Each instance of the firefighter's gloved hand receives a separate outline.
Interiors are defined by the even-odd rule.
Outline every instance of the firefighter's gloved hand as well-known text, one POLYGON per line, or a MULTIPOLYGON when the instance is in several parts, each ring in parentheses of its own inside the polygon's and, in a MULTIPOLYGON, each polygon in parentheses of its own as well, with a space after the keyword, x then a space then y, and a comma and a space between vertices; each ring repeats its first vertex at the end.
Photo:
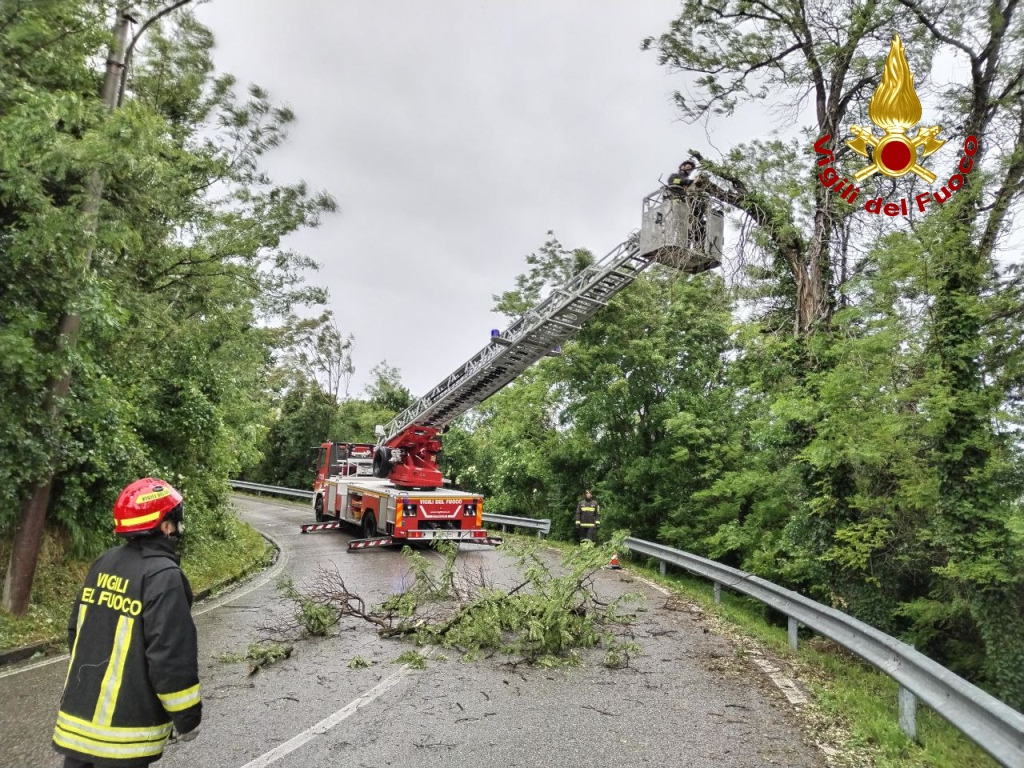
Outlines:
POLYGON ((575 524, 578 528, 581 524, 581 521, 577 520, 576 519, 575 524))
POLYGON ((198 726, 187 733, 181 734, 173 730, 170 739, 171 742, 188 742, 194 740, 199 734, 200 729, 198 726))

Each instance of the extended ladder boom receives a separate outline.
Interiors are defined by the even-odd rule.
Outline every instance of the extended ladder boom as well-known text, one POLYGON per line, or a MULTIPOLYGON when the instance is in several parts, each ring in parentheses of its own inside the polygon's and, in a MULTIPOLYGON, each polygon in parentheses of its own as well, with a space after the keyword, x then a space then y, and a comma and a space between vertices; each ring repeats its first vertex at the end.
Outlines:
POLYGON ((508 385, 532 365, 576 333, 598 310, 656 260, 692 274, 720 265, 724 218, 720 210, 709 211, 703 228, 693 226, 694 199, 665 199, 657 192, 644 199, 643 227, 596 263, 588 267, 557 288, 440 383, 398 415, 377 435, 379 440, 374 463, 375 474, 381 477, 390 475, 395 484, 440 486, 440 475, 432 459, 441 446, 436 437, 442 427, 508 385), (693 240, 694 233, 701 235, 699 243, 693 240))
POLYGON ((634 238, 621 244, 600 262, 585 269, 564 286, 553 290, 549 296, 529 311, 438 385, 394 418, 385 428, 388 440, 411 424, 441 427, 482 402, 508 384, 574 333, 614 295, 631 282, 651 261, 639 256, 639 248, 634 238))

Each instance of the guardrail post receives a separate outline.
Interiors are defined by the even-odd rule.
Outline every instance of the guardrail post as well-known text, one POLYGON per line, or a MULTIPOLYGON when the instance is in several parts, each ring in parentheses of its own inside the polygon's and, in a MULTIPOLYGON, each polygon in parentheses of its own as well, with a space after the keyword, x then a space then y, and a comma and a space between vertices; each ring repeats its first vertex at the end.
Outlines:
POLYGON ((717 582, 713 582, 713 587, 714 603, 719 604, 721 600, 721 584, 717 582))
POLYGON ((917 697, 910 691, 900 684, 898 694, 899 713, 898 718, 899 725, 902 731, 912 740, 917 742, 916 723, 916 713, 917 697))
POLYGON ((789 646, 791 651, 796 652, 798 649, 798 629, 799 623, 794 617, 788 617, 788 632, 789 646))
POLYGON ((540 540, 544 539, 543 538, 543 532, 540 528, 537 531, 537 538, 540 540))
POLYGON ((662 560, 659 565, 660 575, 664 577, 666 575, 667 567, 666 561, 662 560))

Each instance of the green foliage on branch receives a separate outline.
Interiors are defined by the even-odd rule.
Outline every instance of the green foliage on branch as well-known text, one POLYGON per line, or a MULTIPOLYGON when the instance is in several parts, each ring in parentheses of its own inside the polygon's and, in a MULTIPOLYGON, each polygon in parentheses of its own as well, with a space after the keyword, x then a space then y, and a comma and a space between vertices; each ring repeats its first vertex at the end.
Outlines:
POLYGON ((515 656, 527 663, 549 666, 579 663, 581 650, 599 646, 605 649, 608 666, 626 666, 629 655, 640 652, 636 644, 621 640, 609 628, 630 623, 633 617, 622 609, 639 597, 629 593, 604 602, 594 590, 594 578, 621 545, 622 534, 606 545, 595 547, 589 542, 565 554, 558 566, 550 566, 535 543, 507 542, 503 547, 504 554, 512 559, 522 580, 509 590, 469 579, 456 571, 457 547, 443 548, 441 568, 435 568, 417 552, 406 552, 415 581, 398 599, 406 609, 399 621, 383 633, 408 637, 419 645, 436 645, 459 650, 466 659, 496 652, 515 656))
POLYGON ((287 576, 283 576, 278 579, 276 586, 281 596, 292 604, 292 615, 282 626, 281 631, 286 633, 297 632, 297 637, 318 636, 326 636, 340 619, 341 615, 335 607, 302 592, 296 588, 291 578, 287 576))
POLYGON ((225 663, 244 661, 249 662, 249 675, 253 675, 262 669, 289 658, 294 650, 293 646, 272 642, 252 642, 244 653, 238 652, 223 653, 218 656, 218 660, 225 663))
POLYGON ((405 651, 395 659, 395 663, 403 664, 412 669, 426 669, 426 658, 420 653, 416 651, 405 651))

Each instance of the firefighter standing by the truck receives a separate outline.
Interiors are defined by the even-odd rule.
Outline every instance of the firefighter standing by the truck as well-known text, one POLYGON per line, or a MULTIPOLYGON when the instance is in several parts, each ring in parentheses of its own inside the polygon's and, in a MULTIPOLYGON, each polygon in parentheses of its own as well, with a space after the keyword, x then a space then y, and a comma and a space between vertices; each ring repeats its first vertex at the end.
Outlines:
POLYGON ((599 513, 600 509, 599 504, 588 488, 576 508, 575 523, 579 540, 585 540, 595 541, 597 528, 600 524, 599 513))
POLYGON ((147 766, 160 758, 173 729, 184 742, 197 734, 202 712, 198 678, 197 633, 190 611, 193 595, 188 581, 180 569, 176 548, 184 527, 183 497, 165 481, 147 477, 128 486, 121 493, 114 507, 115 531, 126 539, 123 545, 106 551, 93 565, 73 608, 69 625, 70 663, 53 736, 54 748, 65 756, 64 768, 147 766))

